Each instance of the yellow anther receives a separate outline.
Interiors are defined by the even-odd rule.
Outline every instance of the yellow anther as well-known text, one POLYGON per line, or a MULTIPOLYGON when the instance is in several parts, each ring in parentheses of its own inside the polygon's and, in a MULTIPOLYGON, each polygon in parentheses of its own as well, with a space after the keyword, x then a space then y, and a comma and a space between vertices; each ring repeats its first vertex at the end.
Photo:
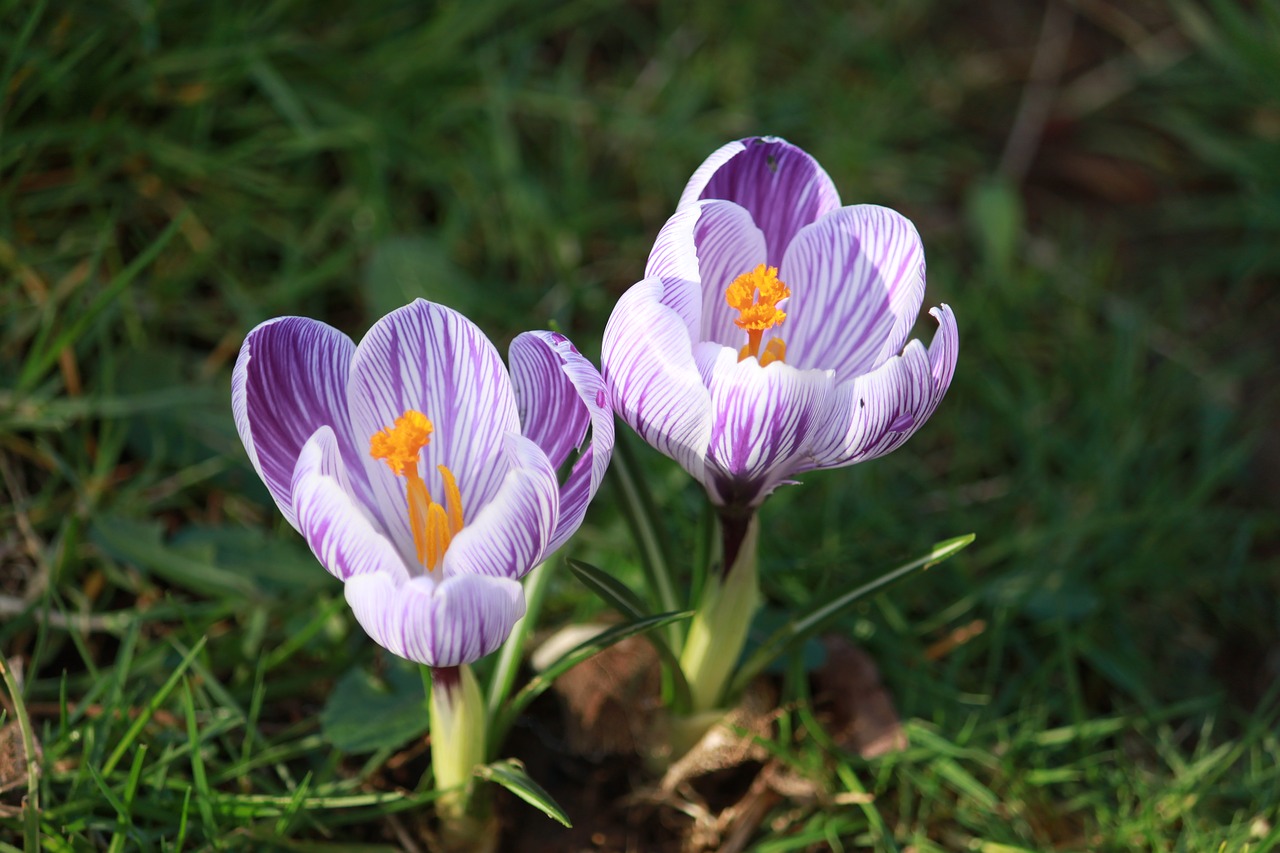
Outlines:
POLYGON ((445 499, 448 510, 448 519, 451 536, 456 534, 462 529, 464 522, 461 494, 453 474, 445 465, 439 465, 438 469, 442 476, 445 492, 445 499))
POLYGON ((786 346, 784 341, 778 338, 772 338, 765 344, 764 351, 759 357, 759 362, 762 367, 774 362, 784 362, 785 358, 786 346))
MULTIPOLYGON (((727 304, 739 312, 739 317, 734 320, 735 324, 748 333, 748 343, 740 352, 739 360, 760 355, 760 346, 764 331, 782 323, 788 315, 777 307, 777 303, 791 296, 790 288, 777 277, 778 268, 760 264, 754 269, 735 278, 728 287, 725 294, 727 304)), ((761 358, 761 365, 768 363, 765 359, 781 361, 786 346, 777 338, 771 340, 765 356, 761 358), (779 344, 777 350, 769 357, 775 341, 779 344)))
POLYGON ((437 466, 444 484, 446 507, 432 500, 426 485, 418 471, 418 462, 421 451, 429 442, 433 427, 429 419, 416 410, 407 410, 393 425, 376 433, 370 438, 370 452, 373 458, 384 460, 396 475, 405 477, 408 514, 417 560, 430 572, 440 566, 453 537, 462 529, 464 522, 461 494, 452 472, 444 465, 437 466))

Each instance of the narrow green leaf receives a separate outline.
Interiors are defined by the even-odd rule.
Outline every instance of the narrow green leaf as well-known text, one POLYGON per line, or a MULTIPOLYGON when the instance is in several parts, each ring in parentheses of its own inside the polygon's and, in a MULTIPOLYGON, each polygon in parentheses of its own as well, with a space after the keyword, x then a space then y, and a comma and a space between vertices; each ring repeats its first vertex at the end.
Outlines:
POLYGON ((149 701, 118 743, 115 749, 102 767, 102 773, 104 777, 110 774, 158 709, 162 706, 199 653, 203 650, 207 636, 202 636, 180 662, 163 685, 149 701))
POLYGON ((93 522, 90 531, 90 539, 111 556, 180 586, 213 598, 260 599, 261 591, 253 580, 238 572, 216 565, 213 547, 207 543, 184 548, 165 541, 163 529, 159 522, 138 520, 106 513, 93 522))
POLYGON ((174 849, 180 851, 184 849, 188 825, 192 790, 191 786, 187 786, 184 792, 182 807, 180 812, 178 830, 174 849))
POLYGON ((587 563, 569 558, 567 563, 577 578, 594 593, 622 615, 631 618, 639 618, 649 615, 651 611, 630 589, 604 570, 587 563))
POLYGON ((929 553, 896 568, 870 582, 834 599, 801 618, 793 620, 770 636, 739 670, 730 685, 728 695, 738 694, 757 675, 795 643, 803 640, 829 620, 864 597, 880 591, 896 581, 914 572, 927 570, 956 554, 975 540, 977 534, 968 534, 936 543, 929 553))
POLYGON ((289 804, 275 822, 275 830, 280 836, 285 836, 301 811, 310 792, 312 783, 312 777, 309 771, 296 788, 289 804))
MULTIPOLYGON (((188 738, 191 745, 190 757, 191 761, 192 779, 195 787, 197 807, 201 815, 205 837, 214 838, 218 832, 218 828, 212 807, 213 793, 209 785, 203 759, 194 699, 189 680, 184 677, 182 681, 183 689, 182 698, 188 738)), ((196 648, 203 646, 203 636, 196 648)))
POLYGON ((259 658, 264 672, 273 670, 290 659, 293 655, 306 646, 316 635, 320 633, 333 617, 347 605, 344 598, 337 596, 325 605, 321 606, 313 617, 303 626, 288 636, 285 641, 264 658, 259 658))
POLYGON ((513 759, 509 759, 477 767, 475 773, 477 777, 501 785, 566 827, 572 826, 568 816, 549 794, 528 775, 521 763, 513 759))
MULTIPOLYGON (((615 451, 609 473, 617 482, 623 505, 623 513, 636 541, 649 587, 659 605, 666 610, 675 611, 681 606, 675 595, 670 564, 658 522, 658 514, 643 478, 637 475, 637 465, 628 437, 620 435, 615 445, 615 451)), ((673 625, 666 633, 670 646, 678 651, 682 645, 679 633, 673 625)))
POLYGON ((692 610, 654 615, 616 626, 576 646, 545 670, 530 680, 510 701, 496 724, 504 732, 529 703, 551 686, 555 679, 572 667, 624 639, 693 616, 692 610))
POLYGON ((114 849, 123 849, 128 840, 128 832, 132 827, 133 804, 140 780, 145 758, 147 747, 146 743, 140 743, 134 754, 134 758, 123 794, 123 804, 125 812, 119 815, 117 829, 113 836, 110 847, 114 849))
MULTIPOLYGON (((593 592, 623 616, 632 619, 639 619, 650 615, 648 609, 639 598, 627 587, 611 575, 597 567, 587 563, 571 559, 566 561, 577 578, 593 592)), ((676 655, 660 634, 650 633, 647 638, 660 657, 670 679, 673 692, 672 711, 678 714, 685 713, 692 705, 691 691, 676 655)))
POLYGON ((41 351, 32 355, 24 365, 17 387, 29 391, 57 360, 63 350, 81 339, 100 313, 147 267, 156 259, 186 219, 186 212, 174 217, 153 243, 140 253, 99 292, 85 309, 74 313, 74 318, 55 340, 41 351))
POLYGON ((485 756, 491 755, 505 732, 499 732, 493 725, 514 684, 527 641, 537 621, 553 569, 552 563, 546 562, 535 568, 524 580, 526 607, 525 615, 516 625, 507 641, 502 646, 492 675, 489 680, 489 690, 486 700, 486 712, 489 732, 485 756))
POLYGON ((91 763, 87 763, 83 766, 88 770, 99 792, 116 814, 119 821, 124 822, 127 816, 127 810, 124 804, 110 786, 102 773, 91 763))
POLYGON ((35 851, 40 847, 39 821, 40 817, 39 761, 36 756, 34 732, 19 685, 6 664, 4 657, 0 654, 0 677, 3 681, 9 694, 11 704, 18 722, 25 755, 27 782, 26 804, 23 810, 24 822, 24 850, 35 851))

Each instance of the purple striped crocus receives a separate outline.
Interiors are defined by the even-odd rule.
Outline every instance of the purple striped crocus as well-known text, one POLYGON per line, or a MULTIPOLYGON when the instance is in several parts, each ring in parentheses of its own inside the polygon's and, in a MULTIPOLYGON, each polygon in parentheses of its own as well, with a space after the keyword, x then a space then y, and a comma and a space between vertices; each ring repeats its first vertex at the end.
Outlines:
POLYGON ((260 324, 245 338, 233 374, 233 408, 237 429, 252 462, 287 521, 301 534, 325 568, 345 583, 345 595, 362 627, 376 642, 397 655, 440 669, 464 665, 497 650, 525 609, 519 579, 576 531, 607 467, 613 446, 613 417, 602 378, 562 334, 532 331, 516 337, 509 350, 510 372, 491 343, 475 325, 450 308, 419 300, 380 319, 358 345, 327 324, 300 317, 283 317, 260 324), (561 485, 556 471, 583 443, 590 428, 592 439, 561 485))
POLYGON ((848 465, 881 456, 901 446, 933 413, 952 380, 958 349, 958 328, 946 304, 930 310, 940 325, 929 348, 907 337, 921 307, 925 286, 924 251, 913 223, 892 210, 872 205, 842 206, 832 181, 813 157, 782 139, 765 137, 734 141, 718 150, 691 176, 676 211, 662 229, 648 259, 644 280, 630 288, 617 303, 603 336, 602 368, 618 414, 650 444, 677 461, 704 486, 725 519, 746 519, 774 488, 805 471, 848 465))

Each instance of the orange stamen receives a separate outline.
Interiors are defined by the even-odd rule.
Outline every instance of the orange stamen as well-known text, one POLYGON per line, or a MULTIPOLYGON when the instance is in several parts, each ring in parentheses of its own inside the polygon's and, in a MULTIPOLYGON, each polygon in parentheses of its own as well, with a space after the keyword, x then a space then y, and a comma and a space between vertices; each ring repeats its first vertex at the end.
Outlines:
POLYGON ((791 295, 790 289, 777 276, 777 268, 760 264, 754 270, 740 275, 731 282, 725 293, 726 302, 731 307, 739 311, 739 317, 734 320, 735 325, 748 332, 748 343, 739 351, 739 361, 752 357, 758 357, 762 366, 773 361, 782 361, 785 353, 785 346, 780 339, 772 338, 766 348, 765 356, 761 356, 760 349, 764 331, 782 323, 787 315, 777 307, 777 303, 791 295))
POLYGON ((393 425, 374 434, 370 440, 370 454, 376 459, 384 460, 395 474, 406 478, 406 496, 409 520, 417 560, 430 572, 439 567, 454 536, 462 529, 464 522, 461 495, 453 474, 445 465, 437 465, 444 484, 446 508, 433 500, 418 470, 418 463, 421 451, 429 442, 434 426, 424 415, 414 410, 407 410, 393 425))

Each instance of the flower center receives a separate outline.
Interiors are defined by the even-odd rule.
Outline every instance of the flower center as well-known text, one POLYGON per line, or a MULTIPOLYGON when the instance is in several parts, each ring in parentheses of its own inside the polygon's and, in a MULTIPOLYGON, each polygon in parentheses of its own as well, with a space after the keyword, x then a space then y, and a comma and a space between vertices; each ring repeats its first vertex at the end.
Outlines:
POLYGON ((777 307, 777 303, 791 295, 790 289, 777 276, 777 268, 760 264, 752 271, 739 275, 728 287, 725 294, 727 304, 739 312, 739 317, 734 320, 735 325, 748 332, 748 343, 739 350, 739 361, 755 356, 762 366, 785 359, 785 344, 780 338, 772 337, 765 346, 763 355, 760 351, 763 332, 782 323, 787 315, 777 307))
POLYGON ((410 525, 414 541, 417 559, 430 572, 442 565, 445 552, 464 524, 461 495, 453 474, 445 465, 436 466, 444 481, 445 505, 433 501, 417 467, 422 448, 428 444, 434 428, 430 420, 417 410, 407 410, 394 423, 370 437, 370 453, 373 458, 385 461, 395 475, 405 477, 407 484, 407 501, 410 525))

